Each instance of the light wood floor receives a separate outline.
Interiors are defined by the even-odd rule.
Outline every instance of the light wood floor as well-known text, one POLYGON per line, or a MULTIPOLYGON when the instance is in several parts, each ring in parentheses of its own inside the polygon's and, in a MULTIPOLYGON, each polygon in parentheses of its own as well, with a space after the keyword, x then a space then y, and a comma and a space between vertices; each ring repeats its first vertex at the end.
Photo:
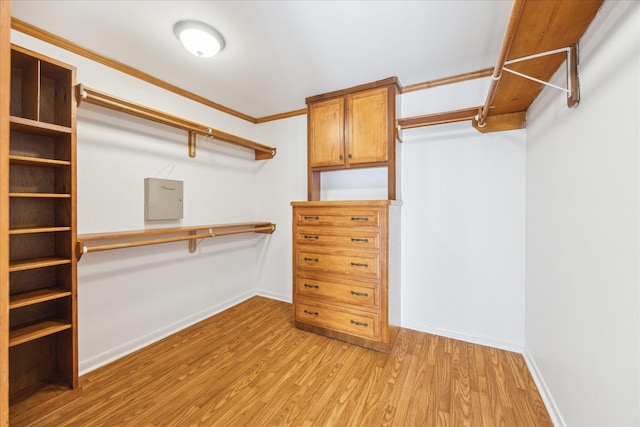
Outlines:
POLYGON ((291 305, 259 297, 254 297, 224 312, 82 377, 84 394, 82 398, 35 424, 39 426, 297 426, 553 426, 522 357, 517 354, 405 329, 401 330, 391 354, 384 354, 354 346, 296 329, 292 326, 291 305))

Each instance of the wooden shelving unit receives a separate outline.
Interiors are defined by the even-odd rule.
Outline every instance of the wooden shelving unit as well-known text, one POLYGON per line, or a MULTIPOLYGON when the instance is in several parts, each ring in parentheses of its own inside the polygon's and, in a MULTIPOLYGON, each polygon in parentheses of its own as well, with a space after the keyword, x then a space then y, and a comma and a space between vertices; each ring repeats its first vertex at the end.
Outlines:
POLYGON ((8 258, 9 286, 9 330, 1 333, 8 333, 9 359, 9 390, 10 420, 12 425, 28 424, 79 395, 77 364, 77 298, 75 245, 76 237, 76 211, 75 104, 72 99, 76 68, 13 45, 11 51, 10 134, 8 156, 1 159, 3 166, 9 169, 8 191, 2 195, 9 200, 9 245, 8 258))

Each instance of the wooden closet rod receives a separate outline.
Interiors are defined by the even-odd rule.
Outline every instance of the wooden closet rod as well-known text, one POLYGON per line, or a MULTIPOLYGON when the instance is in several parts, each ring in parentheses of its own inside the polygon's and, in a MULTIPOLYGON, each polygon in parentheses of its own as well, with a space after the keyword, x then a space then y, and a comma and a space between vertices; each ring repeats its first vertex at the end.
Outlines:
POLYGON ((514 0, 511 11, 508 23, 502 43, 500 52, 495 65, 491 83, 487 96, 485 104, 477 120, 479 127, 484 127, 486 123, 486 119, 496 94, 505 63, 508 57, 526 1, 527 0, 514 0))
POLYGON ((276 225, 270 222, 248 222, 246 223, 223 224, 187 227, 141 230, 116 232, 78 235, 76 250, 78 261, 84 253, 143 246, 182 241, 189 241, 189 252, 195 252, 197 245, 195 240, 200 239, 252 232, 257 233, 271 234, 276 230, 276 225), (159 236, 157 238, 105 244, 92 246, 87 246, 87 242, 94 242, 104 240, 129 239, 147 236, 159 236), (182 233, 187 233, 187 235, 163 237, 182 233))
POLYGON ((408 129, 427 126, 467 121, 473 120, 479 113, 482 108, 481 106, 439 113, 435 113, 426 115, 401 118, 397 120, 397 126, 401 129, 408 129))
POLYGON ((187 131, 189 135, 189 156, 195 157, 196 147, 196 135, 206 136, 230 144, 255 150, 255 160, 262 160, 274 158, 277 149, 235 135, 158 110, 138 104, 92 89, 79 83, 76 87, 76 98, 79 107, 82 101, 132 115, 187 131))

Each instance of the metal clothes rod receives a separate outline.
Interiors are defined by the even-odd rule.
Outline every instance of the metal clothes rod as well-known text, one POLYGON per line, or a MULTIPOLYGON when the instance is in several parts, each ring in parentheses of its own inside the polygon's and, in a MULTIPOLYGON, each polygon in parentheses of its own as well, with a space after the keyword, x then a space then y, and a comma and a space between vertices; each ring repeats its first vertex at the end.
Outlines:
POLYGON ((255 160, 262 160, 274 158, 277 149, 241 137, 164 112, 103 93, 80 84, 75 86, 78 106, 83 102, 89 103, 170 126, 189 132, 189 155, 195 158, 195 135, 199 135, 212 138, 226 143, 255 150, 255 160))
POLYGON ((191 244, 194 240, 199 239, 252 232, 256 233, 271 234, 275 231, 276 225, 269 222, 252 222, 250 223, 224 224, 190 227, 130 231, 94 234, 78 235, 77 248, 76 252, 78 261, 85 253, 152 245, 184 241, 190 241, 190 253, 195 251, 195 245, 191 244), (188 233, 187 235, 167 237, 161 237, 150 239, 90 246, 87 246, 87 242, 149 236, 165 236, 182 233, 188 233))

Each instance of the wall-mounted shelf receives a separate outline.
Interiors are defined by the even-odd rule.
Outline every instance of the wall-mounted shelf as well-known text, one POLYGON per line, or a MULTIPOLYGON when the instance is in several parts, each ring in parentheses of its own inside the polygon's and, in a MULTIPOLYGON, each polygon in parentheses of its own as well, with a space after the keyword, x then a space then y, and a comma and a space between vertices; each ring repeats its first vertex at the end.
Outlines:
POLYGON ((270 222, 248 222, 246 223, 224 224, 171 228, 153 229, 115 232, 78 235, 77 252, 78 259, 85 253, 151 245, 184 241, 189 241, 189 252, 195 252, 197 246, 196 241, 200 239, 252 232, 256 233, 271 234, 275 231, 276 225, 270 222), (110 241, 110 243, 96 244, 90 244, 101 241, 110 241))
POLYGON ((188 144, 190 157, 196 157, 196 141, 197 135, 208 137, 230 144, 255 150, 255 160, 264 160, 274 158, 277 149, 238 136, 221 131, 209 126, 190 121, 180 117, 103 93, 80 84, 75 86, 78 105, 79 107, 82 101, 132 115, 187 131, 189 135, 188 144))

